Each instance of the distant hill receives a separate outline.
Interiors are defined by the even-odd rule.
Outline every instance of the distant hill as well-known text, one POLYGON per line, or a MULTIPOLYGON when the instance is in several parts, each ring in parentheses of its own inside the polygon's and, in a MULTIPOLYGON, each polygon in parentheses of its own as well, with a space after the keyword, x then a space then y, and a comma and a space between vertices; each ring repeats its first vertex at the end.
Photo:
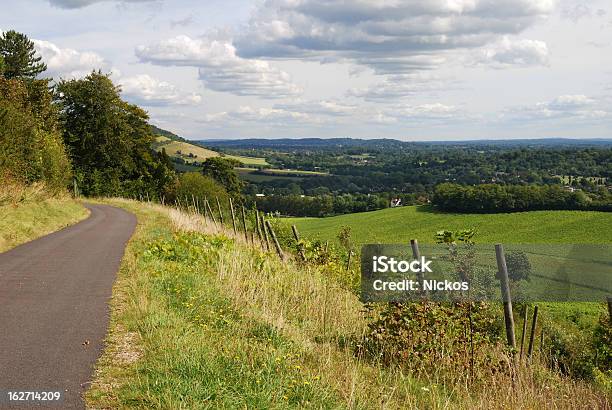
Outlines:
POLYGON ((181 137, 170 131, 162 129, 156 126, 151 124, 150 126, 152 131, 154 135, 158 136, 162 136, 174 141, 178 141, 187 142, 187 140, 182 137, 181 137))
POLYGON ((515 147, 519 146, 532 147, 612 147, 612 139, 605 138, 599 139, 579 139, 557 138, 534 139, 480 140, 456 141, 403 141, 385 138, 379 139, 335 138, 307 138, 293 139, 289 138, 275 139, 268 139, 251 138, 247 139, 227 140, 201 140, 196 142, 210 147, 242 149, 246 148, 297 149, 326 149, 344 147, 379 148, 396 148, 443 146, 476 148, 481 147, 515 147))
POLYGON ((207 148, 199 144, 195 141, 189 141, 171 132, 152 125, 151 126, 152 131, 157 138, 153 144, 153 149, 160 151, 164 148, 168 155, 172 158, 176 165, 177 170, 182 171, 187 171, 199 169, 199 164, 205 161, 207 158, 221 156, 236 159, 246 166, 264 166, 268 165, 264 158, 226 155, 207 148))

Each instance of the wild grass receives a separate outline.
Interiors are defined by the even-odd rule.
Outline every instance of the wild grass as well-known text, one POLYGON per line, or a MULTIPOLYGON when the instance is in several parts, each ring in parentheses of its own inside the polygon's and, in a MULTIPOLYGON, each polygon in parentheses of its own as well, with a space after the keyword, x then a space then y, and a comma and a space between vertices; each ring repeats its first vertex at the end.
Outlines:
MULTIPOLYGON (((249 245, 230 231, 206 221, 199 216, 157 206, 122 200, 110 202, 135 212, 140 220, 137 230, 129 244, 113 293, 111 326, 106 349, 98 364, 95 379, 86 397, 88 406, 94 408, 275 408, 311 407, 316 408, 488 408, 606 408, 606 396, 584 383, 572 381, 547 370, 535 360, 531 367, 509 365, 506 373, 480 368, 486 383, 441 383, 449 376, 433 373, 417 377, 396 367, 386 367, 375 361, 357 358, 353 346, 366 330, 368 319, 358 298, 326 275, 324 269, 302 265, 293 259, 283 262, 275 255, 249 245)), ((499 359, 507 360, 502 351, 499 359)))
POLYGON ((5 179, 0 187, 0 253, 16 246, 71 225, 87 217, 89 213, 79 202, 74 200, 66 193, 50 192, 43 183, 36 183, 27 186, 5 179))

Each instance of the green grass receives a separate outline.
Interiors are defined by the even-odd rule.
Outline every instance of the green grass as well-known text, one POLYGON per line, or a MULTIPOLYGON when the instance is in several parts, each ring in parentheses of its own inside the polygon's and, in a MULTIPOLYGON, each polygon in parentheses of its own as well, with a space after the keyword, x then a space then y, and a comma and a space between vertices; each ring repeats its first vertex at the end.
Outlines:
POLYGON ((265 166, 269 165, 265 159, 266 158, 253 157, 241 156, 229 155, 221 154, 223 157, 228 158, 234 159, 241 162, 242 163, 247 166, 251 166, 255 167, 260 166, 265 166))
POLYGON ((181 158, 189 163, 194 162, 203 162, 208 158, 220 156, 235 159, 246 165, 253 166, 264 166, 269 165, 264 158, 225 155, 198 145, 180 141, 175 141, 163 136, 157 136, 154 146, 157 151, 161 151, 162 147, 170 157, 181 158), (191 157, 188 155, 190 154, 194 155, 191 157))
POLYGON ((408 206, 363 213, 350 214, 324 218, 287 218, 286 222, 296 225, 302 235, 313 238, 335 241, 340 227, 345 225, 351 227, 353 241, 358 245, 366 243, 405 243, 412 239, 417 239, 424 243, 432 243, 435 232, 442 229, 455 230, 470 228, 475 228, 477 232, 476 240, 480 243, 567 243, 572 244, 585 243, 612 244, 612 213, 584 211, 540 211, 500 214, 458 214, 434 212, 428 206, 408 206))
POLYGON ((244 309, 232 303, 216 279, 215 265, 219 252, 227 252, 233 248, 233 240, 196 233, 177 232, 161 212, 122 202, 123 206, 138 214, 139 224, 135 235, 129 243, 114 291, 113 312, 107 350, 98 363, 97 379, 87 396, 88 405, 97 408, 281 408, 309 405, 317 408, 337 406, 342 400, 332 389, 321 383, 319 377, 305 370, 302 348, 268 324, 248 317, 244 309))
POLYGON ((90 214, 80 203, 71 199, 43 198, 0 206, 0 253, 16 246, 61 229, 86 218, 90 214))
MULTIPOLYGON (((260 250, 232 237, 231 230, 219 230, 200 218, 157 206, 124 200, 112 200, 111 204, 121 206, 137 214, 139 223, 128 245, 113 292, 110 329, 104 353, 97 364, 94 379, 86 398, 88 408, 263 408, 268 409, 303 408, 510 408, 519 403, 518 408, 572 408, 578 403, 599 403, 602 396, 584 384, 577 384, 543 371, 535 383, 519 383, 516 388, 507 376, 500 374, 495 386, 441 385, 436 376, 418 378, 397 368, 381 366, 374 361, 358 359, 351 348, 353 337, 361 335, 368 323, 362 305, 354 294, 337 283, 330 274, 328 265, 305 266, 290 259, 282 263, 273 253, 260 250)), ((517 379, 528 380, 529 374, 518 374, 517 379)))

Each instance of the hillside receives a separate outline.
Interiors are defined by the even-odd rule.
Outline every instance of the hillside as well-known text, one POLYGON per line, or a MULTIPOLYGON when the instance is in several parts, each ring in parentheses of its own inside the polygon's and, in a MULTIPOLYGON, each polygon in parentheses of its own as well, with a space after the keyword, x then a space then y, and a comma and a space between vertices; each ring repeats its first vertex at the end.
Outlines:
POLYGON ((172 158, 182 160, 188 166, 184 167, 179 167, 179 170, 189 170, 189 164, 200 163, 211 157, 222 156, 228 158, 236 159, 246 166, 250 167, 267 166, 268 164, 264 158, 241 156, 225 155, 213 150, 208 149, 197 143, 193 143, 173 133, 154 126, 151 126, 153 132, 156 136, 156 140, 153 145, 153 148, 158 151, 165 149, 166 153, 172 158))
POLYGON ((612 214, 601 212, 571 211, 543 211, 497 214, 458 214, 434 212, 428 206, 408 206, 369 212, 343 215, 325 218, 287 218, 288 222, 296 225, 303 236, 334 241, 341 226, 351 226, 353 239, 356 244, 371 243, 394 243, 407 242, 411 239, 415 238, 424 243, 431 242, 436 231, 445 229, 452 230, 475 228, 477 232, 477 241, 483 243, 501 242, 514 243, 612 243, 612 214))
MULTIPOLYGON (((369 332, 371 322, 356 294, 342 285, 338 273, 345 271, 334 263, 304 265, 290 258, 283 262, 272 252, 267 252, 244 241, 242 233, 235 235, 230 225, 220 226, 200 216, 154 205, 125 200, 106 201, 127 209, 138 216, 139 226, 127 249, 114 291, 111 307, 111 327, 104 352, 86 398, 88 408, 362 408, 444 408, 463 409, 486 408, 604 408, 608 395, 582 381, 575 381, 545 368, 539 354, 530 367, 517 366, 511 377, 505 366, 509 358, 497 342, 476 345, 476 357, 495 357, 501 364, 492 373, 486 362, 477 362, 471 377, 476 382, 468 383, 466 367, 449 365, 452 351, 466 359, 465 339, 455 343, 453 333, 428 333, 444 352, 427 373, 386 365, 381 360, 357 354, 361 337, 369 332)), ((429 360, 409 351, 411 362, 429 366, 429 360)), ((459 329, 463 335, 466 321, 464 316, 459 329)))

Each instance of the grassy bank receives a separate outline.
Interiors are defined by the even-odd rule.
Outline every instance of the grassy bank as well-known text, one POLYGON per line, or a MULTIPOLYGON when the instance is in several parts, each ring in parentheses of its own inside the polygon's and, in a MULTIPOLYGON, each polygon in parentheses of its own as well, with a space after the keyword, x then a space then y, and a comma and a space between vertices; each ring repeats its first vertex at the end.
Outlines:
POLYGON ((352 345, 365 331, 367 324, 362 305, 354 294, 338 285, 321 267, 302 266, 292 261, 282 263, 275 255, 252 248, 228 232, 206 225, 202 218, 155 206, 128 201, 110 201, 137 214, 140 223, 128 246, 113 292, 111 323, 106 350, 98 363, 95 378, 86 398, 88 406, 94 408, 279 408, 304 407, 327 408, 595 408, 604 406, 605 397, 583 384, 555 375, 536 365, 533 371, 520 368, 513 382, 508 375, 491 373, 484 384, 442 384, 440 374, 416 377, 395 368, 384 367, 371 360, 357 359, 352 345))
MULTIPOLYGON (((0 202, 0 253, 16 246, 61 229, 86 218, 90 214, 83 205, 67 196, 50 196, 43 190, 39 190, 35 187, 21 188, 18 196, 12 191, 10 201, 8 194, 0 193, 0 197, 6 199, 0 202)), ((13 186, 13 190, 18 189, 13 186)))
POLYGON ((424 243, 431 243, 435 232, 442 229, 455 230, 470 228, 476 228, 478 243, 566 243, 570 244, 585 243, 612 243, 612 213, 583 211, 541 211, 495 214, 459 214, 434 212, 428 206, 408 206, 363 213, 350 214, 324 218, 287 218, 288 222, 296 225, 303 236, 325 240, 335 240, 341 226, 350 226, 352 230, 352 237, 356 244, 371 243, 405 243, 415 238, 424 243))

